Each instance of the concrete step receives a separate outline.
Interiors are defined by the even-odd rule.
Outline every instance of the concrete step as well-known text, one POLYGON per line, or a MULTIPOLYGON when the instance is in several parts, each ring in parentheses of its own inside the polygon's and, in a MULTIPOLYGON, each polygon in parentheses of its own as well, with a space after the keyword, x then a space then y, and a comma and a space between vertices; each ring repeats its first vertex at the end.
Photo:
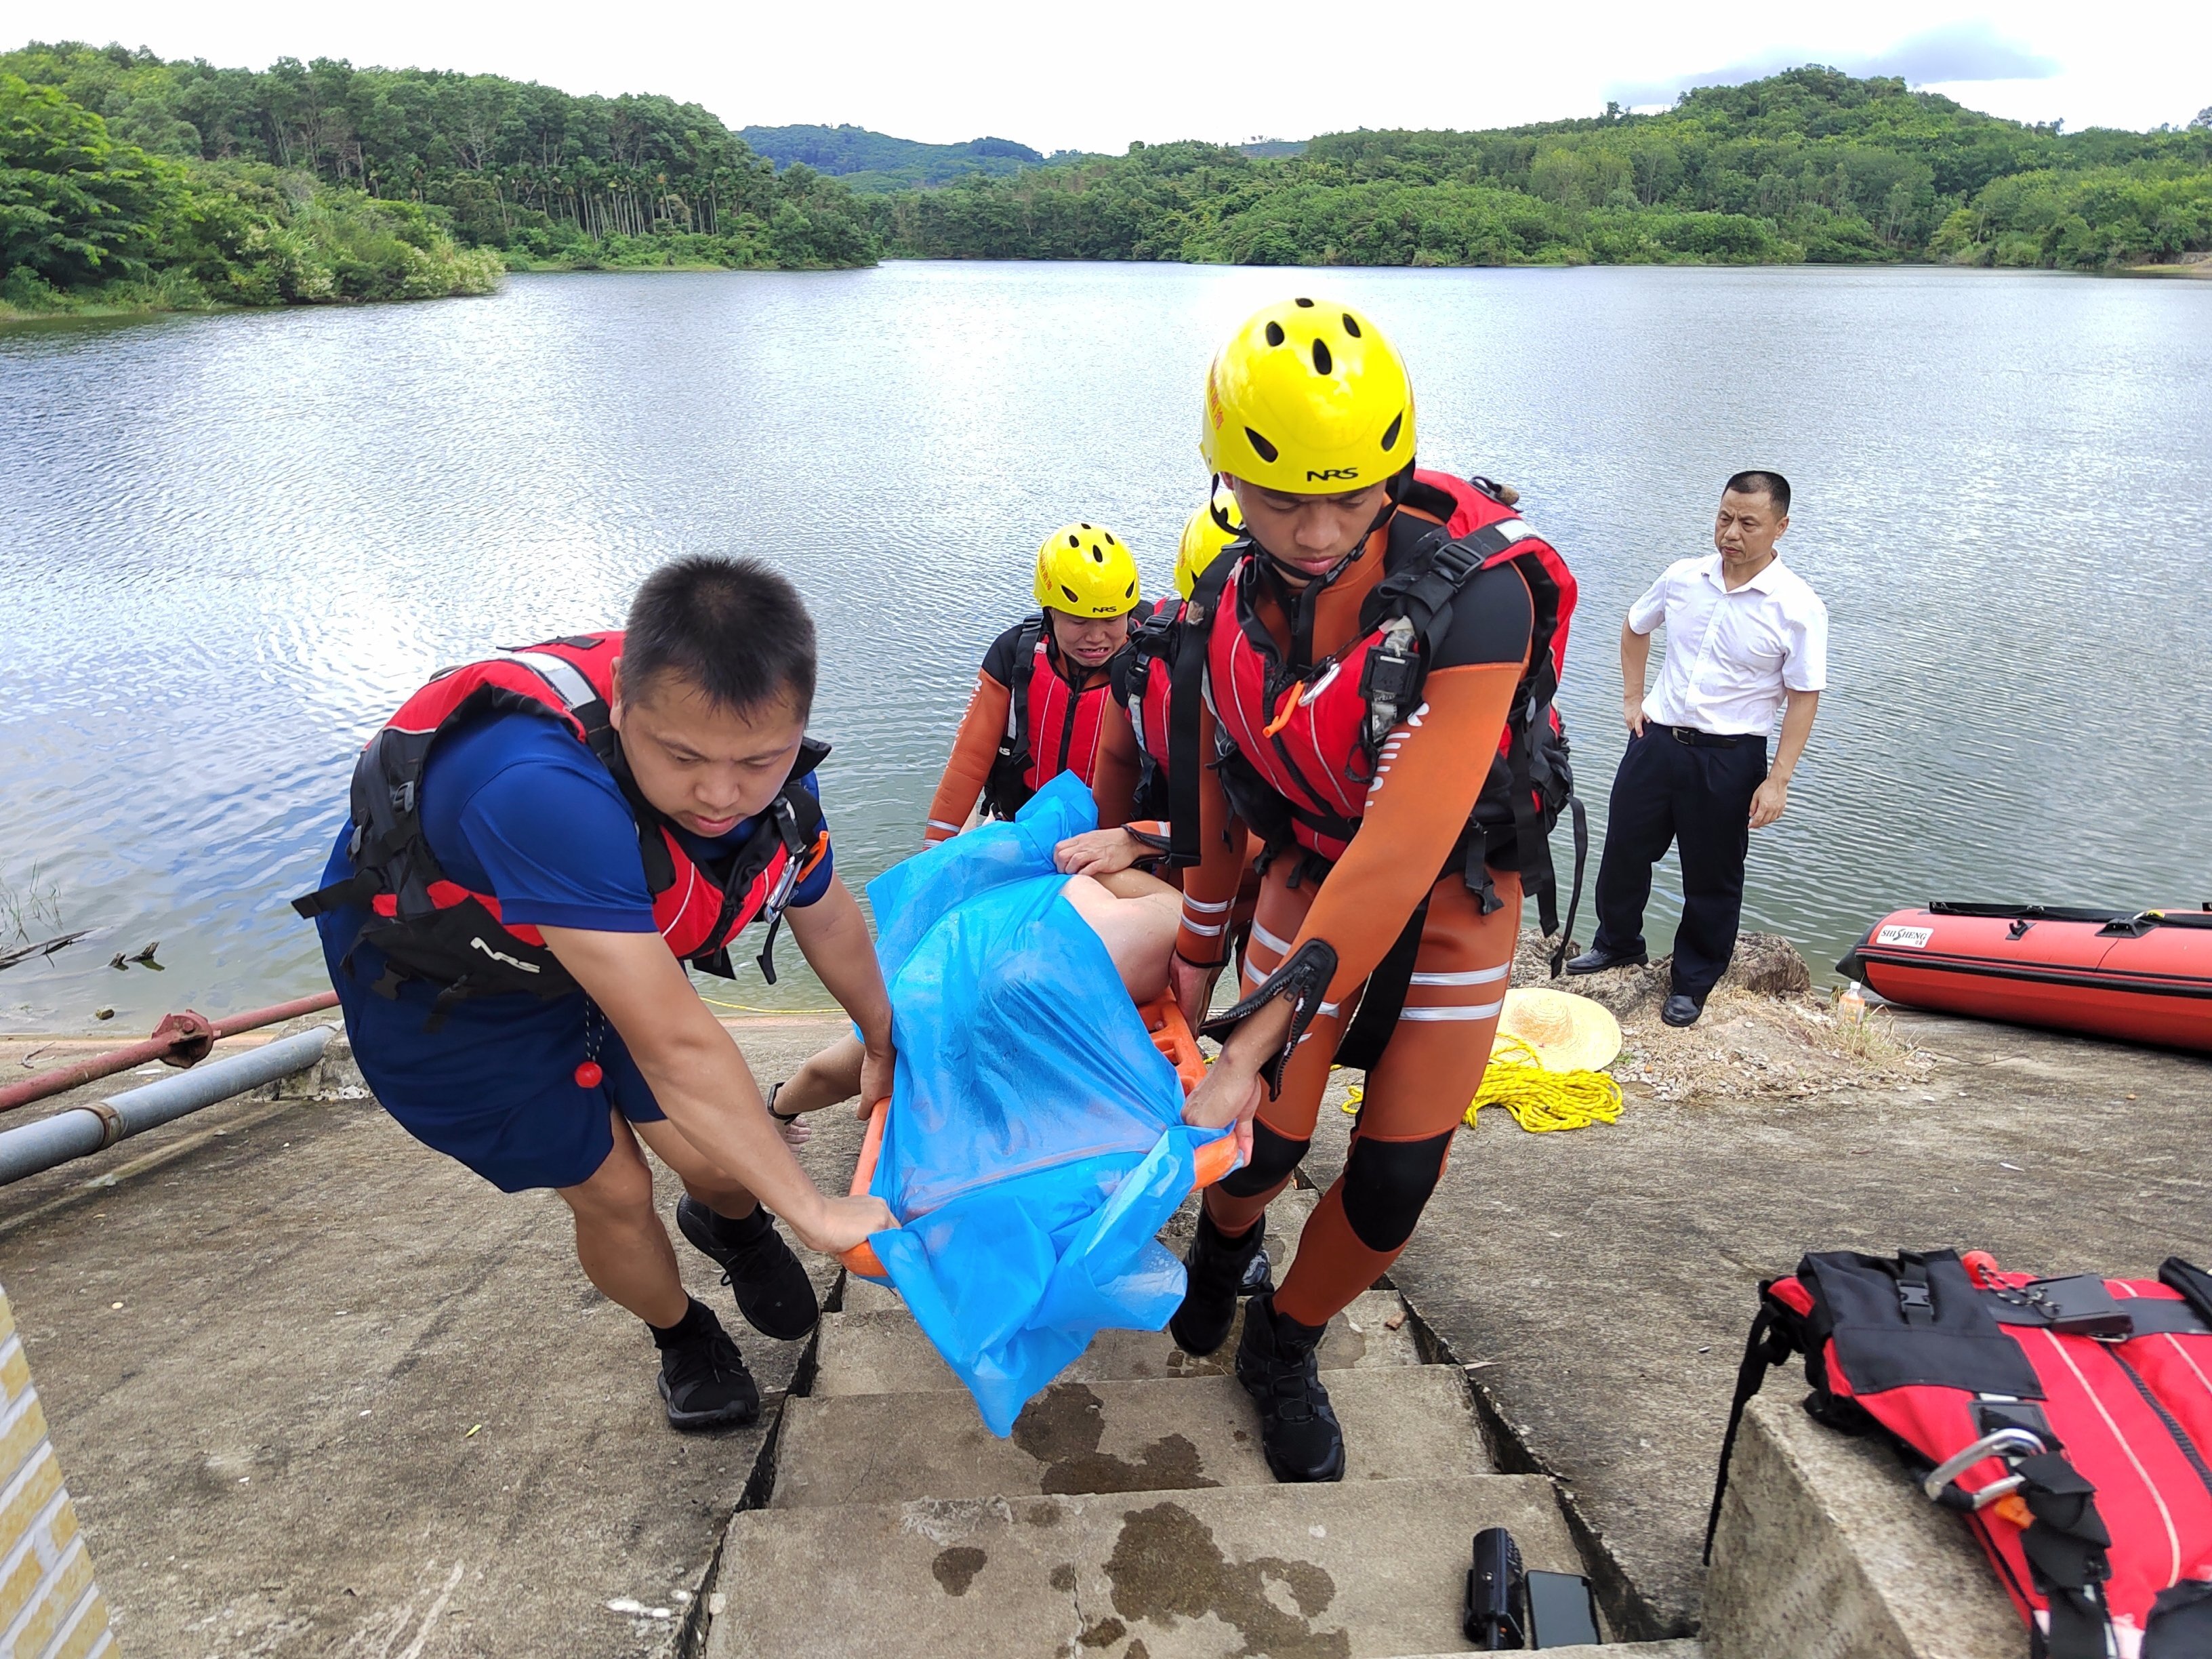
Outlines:
MULTIPOLYGON (((895 1310, 826 1315, 821 1322, 815 1397, 957 1390, 962 1387, 902 1305, 895 1310)), ((1103 1331, 1058 1381, 1083 1382, 1167 1377, 1223 1376, 1231 1371, 1243 1318, 1241 1305, 1236 1327, 1220 1349, 1205 1358, 1185 1355, 1165 1332, 1103 1331)), ((1324 1370, 1417 1364, 1419 1360, 1401 1301, 1394 1291, 1369 1291, 1331 1322, 1320 1350, 1320 1363, 1324 1370)))
POLYGON ((1846 1437, 1813 1421, 1778 1382, 1747 1407, 1732 1462, 1704 1600, 1702 1637, 1713 1659, 1763 1659, 1783 1651, 1821 1659, 1879 1654, 1887 1659, 2014 1659, 2028 1647, 2019 1619, 1960 1516, 1925 1501, 1890 1452, 1871 1441, 1846 1437))
POLYGON ((744 1511, 732 1519, 720 1576, 724 1601, 705 1643, 708 1659, 1222 1659, 1255 1655, 1366 1659, 1465 1650, 1459 1622, 1471 1536, 1486 1525, 1510 1527, 1532 1568, 1582 1570, 1551 1486, 1539 1476, 1480 1475, 1457 1479, 1354 1481, 1319 1486, 1264 1486, 1101 1496, 1045 1496, 744 1511))
MULTIPOLYGON (((788 1401, 780 1435, 773 1504, 779 1509, 893 1502, 920 1498, 970 1498, 1273 1485, 1259 1445, 1257 1412, 1234 1376, 1056 1383, 1026 1407, 1006 1440, 988 1434, 965 1395, 855 1395, 788 1401)), ((1349 1480, 1418 1476, 1456 1477, 1490 1473, 1461 1370, 1432 1364, 1337 1370, 1328 1378, 1332 1402, 1346 1430, 1349 1480)))

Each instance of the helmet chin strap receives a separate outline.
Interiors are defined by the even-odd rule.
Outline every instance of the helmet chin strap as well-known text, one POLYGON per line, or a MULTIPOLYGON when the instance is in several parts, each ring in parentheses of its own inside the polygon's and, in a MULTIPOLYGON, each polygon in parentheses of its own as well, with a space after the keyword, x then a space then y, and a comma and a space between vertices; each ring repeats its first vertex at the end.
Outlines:
MULTIPOLYGON (((1298 568, 1280 559, 1254 536, 1248 523, 1244 532, 1273 573, 1294 592, 1313 584, 1328 585, 1350 564, 1360 558, 1375 533, 1385 526, 1399 509, 1412 483, 1415 463, 1413 459, 1385 482, 1385 500, 1352 550, 1327 572, 1317 574, 1298 568)), ((1217 489, 1220 480, 1218 472, 1212 481, 1217 489)))

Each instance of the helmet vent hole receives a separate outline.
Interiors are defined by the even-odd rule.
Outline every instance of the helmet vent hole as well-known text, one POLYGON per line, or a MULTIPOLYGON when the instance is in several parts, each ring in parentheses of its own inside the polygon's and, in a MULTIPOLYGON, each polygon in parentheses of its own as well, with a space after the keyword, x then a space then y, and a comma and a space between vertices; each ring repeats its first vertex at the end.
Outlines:
POLYGON ((1278 321, 1270 320, 1266 326, 1266 336, 1268 344, 1272 347, 1278 347, 1285 343, 1285 331, 1278 321))
POLYGON ((1263 461, 1272 464, 1279 459, 1279 453, 1276 447, 1262 435, 1247 426, 1244 429, 1247 437, 1255 450, 1263 461))
POLYGON ((1062 584, 1060 590, 1072 606, 1079 606, 1082 604, 1078 595, 1071 589, 1062 584))
POLYGON ((1357 338, 1362 337, 1362 331, 1357 320, 1350 313, 1342 314, 1342 324, 1346 332, 1351 337, 1357 338))
POLYGON ((1312 342, 1311 353, 1313 364, 1316 373, 1322 375, 1329 375, 1333 371, 1333 358, 1325 342, 1316 337, 1312 342))
POLYGON ((1091 550, 1091 554, 1095 562, 1103 564, 1106 562, 1104 550, 1101 548, 1094 547, 1091 550))
POLYGON ((1133 599, 1136 595, 1136 582, 1131 581, 1125 588, 1125 597, 1133 599))
POLYGON ((1067 535, 1067 543, 1071 548, 1080 548, 1081 544, 1080 538, 1078 534, 1072 532, 1067 535))
POLYGON ((1400 411, 1393 419, 1382 434, 1380 441, 1382 448, 1387 453, 1394 448, 1401 431, 1404 419, 1403 411, 1400 411))
POLYGON ((1312 308, 1316 302, 1310 298, 1301 297, 1294 301, 1295 305, 1303 308, 1312 308))

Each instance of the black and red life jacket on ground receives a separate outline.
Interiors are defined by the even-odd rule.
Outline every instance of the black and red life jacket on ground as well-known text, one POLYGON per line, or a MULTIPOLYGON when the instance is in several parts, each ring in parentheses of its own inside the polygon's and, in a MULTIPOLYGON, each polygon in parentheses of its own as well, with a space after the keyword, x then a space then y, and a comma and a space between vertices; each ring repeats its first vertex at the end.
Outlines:
POLYGON ((550 1000, 579 988, 532 925, 503 923, 496 896, 469 890, 447 878, 423 836, 419 797, 428 759, 441 735, 488 714, 524 712, 559 721, 604 764, 620 787, 638 825, 639 845, 659 934, 678 959, 722 976, 734 976, 727 945, 744 927, 759 918, 771 924, 758 963, 771 983, 775 930, 794 886, 816 860, 825 832, 819 803, 801 781, 830 752, 825 745, 805 740, 788 781, 732 856, 705 867, 689 856, 668 823, 638 791, 609 719, 612 669, 624 635, 617 631, 563 638, 442 672, 407 700, 362 750, 351 786, 353 877, 294 901, 295 908, 309 918, 349 905, 365 905, 371 916, 356 942, 374 945, 388 964, 375 989, 390 997, 403 981, 422 981, 439 988, 434 1024, 455 1000, 525 991, 550 1000))
POLYGON ((1965 1516, 2030 1629, 2036 1659, 2201 1659, 2212 1653, 2212 1274, 2170 1257, 2156 1280, 2041 1279, 2001 1271, 1985 1254, 1936 1251, 1884 1259, 1849 1252, 1808 1255, 1791 1277, 1766 1283, 1738 1382, 1707 1537, 1709 1556, 1741 1410, 1771 1367, 1802 1353, 1813 1417, 1848 1434, 1881 1433, 1899 1450, 1931 1499, 1965 1516))
POLYGON ((1105 704, 1112 694, 1110 672, 1102 673, 1096 683, 1079 690, 1059 671, 1042 612, 1024 619, 1015 643, 1007 726, 986 781, 985 800, 996 816, 1010 820, 1042 787, 1062 772, 1074 769, 1086 785, 1092 782, 1105 704))
POLYGON ((1178 654, 1171 748, 1177 781, 1171 814, 1180 855, 1196 860, 1196 737, 1200 673, 1218 722, 1218 767, 1233 807, 1273 854, 1295 844, 1316 878, 1345 853, 1359 826, 1368 791, 1390 730, 1420 706, 1420 690, 1461 589, 1480 569, 1510 563, 1526 580, 1534 610, 1529 666, 1515 696, 1490 771, 1452 861, 1493 908, 1486 868, 1510 848, 1547 936, 1561 930, 1547 835, 1563 811, 1573 811, 1577 860, 1566 924, 1571 928, 1587 850, 1586 819, 1574 794, 1567 742, 1555 702, 1578 586, 1563 558, 1482 481, 1417 470, 1388 526, 1383 576, 1361 603, 1362 635, 1319 664, 1287 661, 1253 608, 1250 588, 1264 556, 1248 542, 1236 544, 1203 574, 1185 614, 1194 621, 1212 617, 1205 652, 1178 654))

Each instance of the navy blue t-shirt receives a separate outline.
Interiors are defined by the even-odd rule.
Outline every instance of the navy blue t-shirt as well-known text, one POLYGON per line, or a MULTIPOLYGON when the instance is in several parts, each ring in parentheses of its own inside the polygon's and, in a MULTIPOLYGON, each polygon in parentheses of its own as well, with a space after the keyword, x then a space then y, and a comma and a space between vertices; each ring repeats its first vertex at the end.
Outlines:
MULTIPOLYGON (((503 919, 516 923, 604 932, 657 932, 634 818, 616 781, 567 728, 549 717, 512 712, 490 716, 440 738, 427 764, 421 794, 422 824, 432 853, 450 880, 499 899, 503 919)), ((586 1003, 581 993, 550 1000, 521 994, 467 1000, 453 1007, 438 1030, 425 1030, 436 988, 419 982, 403 983, 393 999, 369 992, 384 970, 382 953, 354 941, 369 915, 362 907, 344 907, 317 921, 359 1061, 380 1102, 419 1134, 441 1122, 509 1112, 550 1092, 575 1091, 572 1073, 585 1057, 586 1003), (349 947, 355 951, 350 972, 339 965, 349 947)), ((611 1103, 636 1118, 660 1116, 617 1035, 601 1019, 599 1056, 611 1103)), ((713 842, 676 830, 686 853, 702 864, 727 854, 754 833, 750 821, 713 842)), ((834 862, 827 850, 791 896, 793 908, 817 902, 829 889, 834 862)), ((324 877, 331 884, 353 873, 342 827, 324 877)))

